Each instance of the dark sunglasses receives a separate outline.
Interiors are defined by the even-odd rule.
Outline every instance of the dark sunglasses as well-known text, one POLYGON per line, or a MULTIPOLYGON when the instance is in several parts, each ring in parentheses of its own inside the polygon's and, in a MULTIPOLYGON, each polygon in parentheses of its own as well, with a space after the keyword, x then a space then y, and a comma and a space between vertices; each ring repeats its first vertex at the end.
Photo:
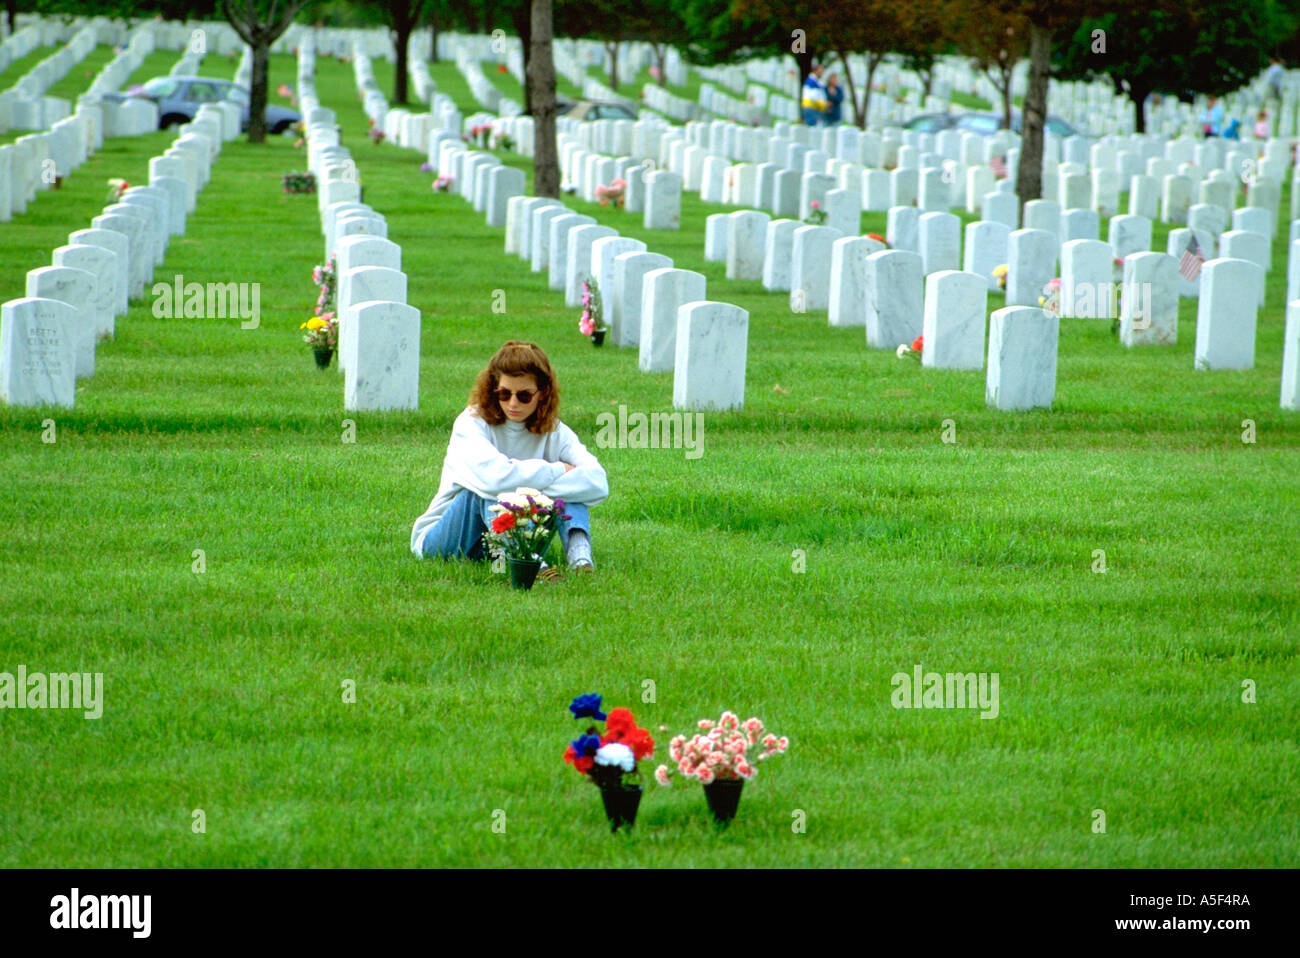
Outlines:
POLYGON ((540 392, 540 390, 528 390, 512 391, 503 387, 498 389, 496 394, 499 402, 503 404, 509 401, 512 395, 516 396, 521 404, 526 405, 532 402, 534 396, 540 392))

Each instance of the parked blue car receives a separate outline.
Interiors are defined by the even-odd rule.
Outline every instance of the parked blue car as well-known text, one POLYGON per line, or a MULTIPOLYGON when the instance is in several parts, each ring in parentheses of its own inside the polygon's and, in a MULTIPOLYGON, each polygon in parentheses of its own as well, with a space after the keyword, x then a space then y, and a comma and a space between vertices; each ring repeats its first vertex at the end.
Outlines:
MULTIPOLYGON (((159 128, 164 129, 192 121, 197 114, 199 107, 208 103, 231 102, 240 106, 242 113, 242 130, 248 129, 250 93, 246 88, 229 81, 205 77, 168 76, 154 78, 145 83, 141 89, 125 96, 143 97, 156 103, 159 109, 159 128)), ((302 120, 302 115, 297 111, 268 103, 266 110, 266 127, 269 133, 280 134, 302 120)))

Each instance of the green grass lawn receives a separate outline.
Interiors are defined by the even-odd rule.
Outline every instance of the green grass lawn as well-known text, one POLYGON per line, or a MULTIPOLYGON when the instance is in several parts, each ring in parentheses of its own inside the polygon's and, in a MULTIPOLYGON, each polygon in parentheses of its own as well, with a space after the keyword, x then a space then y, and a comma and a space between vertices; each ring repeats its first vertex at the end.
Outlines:
MULTIPOLYGON (((229 142, 156 280, 259 282, 261 326, 244 331, 237 320, 154 318, 149 297, 132 304, 69 411, 1 407, 0 671, 103 673, 103 718, 56 710, 0 712, 0 863, 11 866, 1293 866, 1300 862, 1297 640, 1300 422, 1278 408, 1285 253, 1278 241, 1253 371, 1193 372, 1194 305, 1184 303, 1177 346, 1125 351, 1103 321, 1063 320, 1054 408, 1013 415, 986 408, 983 373, 931 370, 865 346, 862 329, 838 329, 702 259, 704 217, 721 209, 684 196, 681 232, 643 231, 640 216, 568 199, 569 204, 708 277, 708 296, 750 311, 745 410, 704 415, 704 451, 596 448, 597 414, 671 410, 672 374, 640 374, 635 351, 592 347, 563 302, 458 195, 432 193, 418 153, 368 141, 350 66, 321 57, 316 88, 336 112, 372 205, 386 216, 423 323, 418 413, 345 413, 341 374, 316 371, 298 330, 316 300, 309 274, 323 254, 315 197, 283 195, 279 176, 306 162, 289 137, 229 142), (593 511, 596 575, 514 592, 483 566, 416 561, 407 550, 411 524, 435 493, 451 424, 486 358, 510 337, 541 342, 558 369, 563 416, 607 467, 612 497, 593 511), (649 788, 634 832, 610 838, 597 794, 560 760, 575 727, 565 708, 574 694, 594 691, 631 708, 659 740, 725 708, 760 716, 793 744, 746 788, 736 823, 720 836, 707 827, 703 795, 649 788), (999 673, 999 715, 891 707, 892 675, 925 671, 999 673), (1242 420, 1254 420, 1258 441, 1242 443, 1242 420)), ((115 141, 0 232, 0 279, 6 299, 22 295, 23 275, 99 210, 106 177, 143 178, 172 133, 115 141)), ((293 60, 274 56, 272 83, 292 80, 293 60)))

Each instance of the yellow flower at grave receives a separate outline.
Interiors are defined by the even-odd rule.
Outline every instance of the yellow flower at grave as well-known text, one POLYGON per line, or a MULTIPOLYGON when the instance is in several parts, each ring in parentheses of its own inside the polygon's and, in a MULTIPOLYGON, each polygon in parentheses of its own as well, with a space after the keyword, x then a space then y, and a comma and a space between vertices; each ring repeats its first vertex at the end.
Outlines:
POLYGON ((313 331, 320 329, 326 326, 326 322, 318 317, 313 317, 306 322, 300 325, 300 329, 307 329, 313 331))

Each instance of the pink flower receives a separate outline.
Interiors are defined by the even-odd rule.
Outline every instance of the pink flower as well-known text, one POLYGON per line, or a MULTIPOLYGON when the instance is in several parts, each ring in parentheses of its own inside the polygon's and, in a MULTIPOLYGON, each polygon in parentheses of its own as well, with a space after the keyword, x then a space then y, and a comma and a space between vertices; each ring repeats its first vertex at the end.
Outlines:
POLYGON ((736 770, 741 777, 747 780, 753 780, 756 776, 756 770, 751 765, 747 764, 738 764, 736 770))
POLYGON ((678 767, 680 773, 686 776, 691 776, 695 772, 692 763, 687 760, 683 760, 678 767))
POLYGON ((813 200, 810 204, 811 208, 815 210, 820 208, 820 202, 813 200))
POLYGON ((589 314, 584 313, 579 325, 580 331, 584 335, 590 336, 595 330, 594 324, 589 314))
POLYGON ((710 784, 715 780, 715 774, 709 767, 701 767, 697 772, 696 776, 701 783, 705 785, 710 784))
POLYGON ((710 720, 706 719, 703 719, 698 722, 698 728, 705 730, 711 729, 714 727, 714 723, 710 720))
POLYGON ((705 764, 710 767, 715 767, 724 760, 720 753, 714 752, 708 755, 705 760, 705 764))
POLYGON ((670 786, 669 770, 666 765, 661 765, 656 768, 654 775, 657 782, 662 786, 670 786))
POLYGON ((1061 281, 1059 277, 1050 280, 1048 284, 1048 288, 1054 291, 1060 289, 1061 281))
POLYGON ((611 182, 611 187, 616 191, 621 193, 626 188, 626 181, 621 178, 616 178, 611 182))
POLYGON ((768 749, 774 749, 777 743, 777 737, 773 734, 769 733, 762 737, 762 744, 768 749))
POLYGON ((735 713, 729 711, 725 711, 720 718, 718 725, 726 730, 735 730, 739 727, 740 721, 738 717, 735 713))
POLYGON ((778 752, 785 752, 789 745, 789 739, 783 736, 778 739, 777 744, 777 748, 778 752))
POLYGON ((680 762, 683 754, 684 736, 679 735, 670 740, 669 748, 670 758, 676 762, 680 762))
POLYGON ((762 721, 755 717, 751 717, 742 723, 742 728, 747 732, 761 732, 763 728, 762 721))

